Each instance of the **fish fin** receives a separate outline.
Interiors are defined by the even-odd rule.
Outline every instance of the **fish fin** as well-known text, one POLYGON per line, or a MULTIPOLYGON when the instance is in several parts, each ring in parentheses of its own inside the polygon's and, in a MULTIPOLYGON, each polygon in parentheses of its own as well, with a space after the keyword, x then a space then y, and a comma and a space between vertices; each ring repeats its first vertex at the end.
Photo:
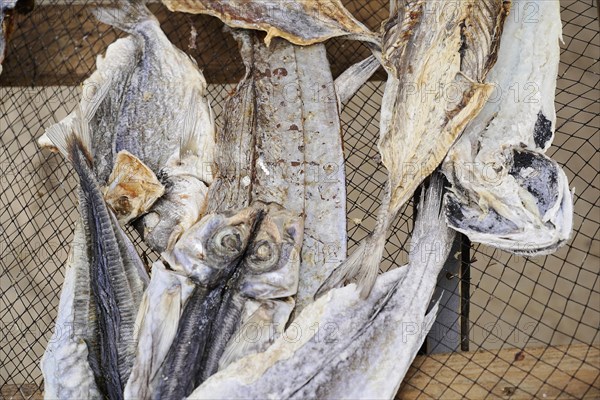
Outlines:
POLYGON ((126 32, 134 34, 138 32, 138 25, 143 22, 152 20, 158 24, 158 21, 146 6, 143 0, 117 0, 117 7, 99 7, 94 9, 93 13, 98 20, 106 24, 110 25, 126 32))
POLYGON ((188 108, 186 109, 183 124, 183 131, 180 143, 180 159, 184 157, 185 155, 190 153, 194 154, 198 154, 200 149, 198 147, 199 138, 197 133, 198 131, 197 126, 198 120, 196 112, 198 109, 198 95, 194 89, 191 94, 190 104, 188 108))
POLYGON ((61 154, 74 164, 85 160, 90 167, 93 163, 93 157, 91 156, 90 147, 91 139, 90 135, 89 124, 81 120, 81 112, 78 108, 69 123, 59 123, 47 128, 46 135, 49 141, 59 150, 61 154), (85 156, 83 160, 78 157, 82 155, 85 156))
POLYGON ((380 262, 382 257, 385 246, 387 228, 383 233, 375 232, 361 242, 358 248, 339 266, 334 270, 318 289, 315 295, 315 299, 321 296, 331 289, 338 287, 348 281, 352 280, 356 280, 357 285, 360 289, 360 295, 363 299, 368 297, 375 282, 378 274, 380 262))
POLYGON ((318 298, 331 289, 339 286, 350 280, 356 280, 357 285, 360 289, 360 296, 364 299, 368 297, 375 282, 377 277, 387 238, 387 232, 391 223, 395 217, 397 211, 390 210, 391 194, 391 187, 389 179, 386 184, 385 190, 379 212, 376 226, 373 232, 359 244, 359 246, 342 264, 332 271, 330 275, 319 288, 314 297, 318 298))
POLYGON ((335 89, 338 98, 339 108, 342 109, 342 105, 351 99, 369 79, 380 67, 381 65, 378 59, 373 54, 367 58, 351 66, 346 70, 334 81, 335 89))

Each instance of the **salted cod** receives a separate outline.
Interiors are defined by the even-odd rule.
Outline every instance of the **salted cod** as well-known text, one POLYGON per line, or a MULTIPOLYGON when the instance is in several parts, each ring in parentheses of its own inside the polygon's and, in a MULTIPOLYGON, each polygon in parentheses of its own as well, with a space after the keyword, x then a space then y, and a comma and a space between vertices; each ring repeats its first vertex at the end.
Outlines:
POLYGON ((495 85, 496 90, 478 116, 471 121, 458 141, 453 145, 444 162, 443 169, 453 187, 445 199, 447 221, 451 227, 465 234, 474 242, 482 243, 518 254, 535 255, 552 253, 569 239, 573 221, 573 200, 566 175, 557 163, 544 154, 553 141, 556 124, 554 99, 560 54, 559 41, 561 37, 560 5, 558 1, 531 1, 515 0, 513 6, 519 18, 511 18, 506 22, 498 55, 498 61, 488 74, 486 82, 495 85), (535 10, 535 14, 529 15, 526 10, 535 10))
POLYGON ((382 53, 382 62, 388 73, 388 77, 381 105, 379 150, 388 172, 388 176, 375 229, 343 263, 327 279, 318 292, 317 296, 351 279, 356 279, 361 287, 363 297, 367 296, 376 278, 383 253, 389 227, 402 206, 409 200, 420 183, 435 170, 443 160, 451 146, 469 121, 479 113, 493 89, 492 85, 484 83, 485 76, 494 63, 505 18, 510 8, 510 1, 488 0, 473 2, 428 2, 423 0, 392 1, 392 16, 384 26, 382 53))
MULTIPOLYGON (((225 127, 219 132, 215 168, 215 180, 208 193, 207 215, 229 212, 244 207, 263 211, 264 215, 256 229, 244 255, 232 273, 222 275, 218 287, 213 289, 203 283, 206 272, 204 260, 197 258, 202 246, 198 247, 197 233, 204 231, 205 217, 183 235, 172 251, 163 253, 163 257, 174 270, 201 283, 201 287, 209 287, 208 297, 212 297, 212 317, 205 341, 192 356, 185 359, 183 364, 166 359, 163 367, 164 373, 177 375, 154 389, 155 396, 184 397, 220 367, 251 352, 264 350, 274 339, 271 331, 281 333, 291 313, 298 284, 299 251, 303 232, 301 213, 303 202, 294 195, 298 189, 303 190, 304 181, 297 182, 293 177, 287 183, 284 176, 290 171, 276 167, 271 160, 290 160, 294 166, 297 155, 302 154, 295 141, 273 142, 280 131, 265 116, 271 112, 267 104, 255 101, 270 93, 277 96, 268 90, 287 75, 286 69, 268 65, 284 52, 291 50, 281 43, 273 43, 270 50, 246 33, 236 31, 235 36, 240 42, 242 55, 248 71, 234 94, 227 102, 225 127), (261 337, 249 346, 236 332, 246 333, 249 327, 259 327, 261 337), (273 75, 273 84, 269 79, 273 75)), ((199 307, 188 315, 183 315, 179 323, 186 327, 196 324, 199 307)), ((179 354, 185 341, 174 342, 170 354, 179 354)), ((299 134, 291 129, 290 138, 299 134)))
POLYGON ((42 367, 49 386, 48 396, 55 394, 59 398, 69 398, 75 389, 85 391, 87 387, 90 395, 96 395, 96 390, 109 399, 123 399, 123 388, 129 376, 135 354, 134 323, 143 294, 148 282, 148 276, 141 261, 132 244, 120 227, 114 215, 105 202, 99 185, 93 173, 93 160, 90 152, 91 138, 89 127, 85 122, 90 118, 79 109, 76 116, 79 123, 75 126, 56 125, 47 131, 50 140, 71 163, 79 178, 79 197, 80 221, 73 244, 73 265, 65 283, 66 293, 61 299, 62 307, 57 321, 73 321, 76 329, 84 329, 83 333, 75 332, 71 335, 61 336, 60 328, 55 330, 56 342, 51 342, 44 356, 42 367), (94 374, 95 388, 90 379, 90 370, 94 374), (87 360, 83 360, 86 354, 83 344, 87 347, 87 360))
MULTIPOLYGON (((172 44, 161 29, 157 20, 140 0, 120 0, 115 8, 98 8, 95 12, 97 19, 131 34, 117 40, 108 47, 104 57, 98 55, 96 71, 84 82, 80 105, 84 115, 92 116, 88 122, 93 133, 91 147, 94 163, 94 172, 100 184, 107 187, 118 186, 108 180, 113 170, 124 167, 116 164, 118 153, 125 150, 137 158, 159 178, 166 192, 147 214, 136 220, 136 226, 149 246, 158 251, 163 251, 174 244, 180 234, 194 224, 202 213, 207 187, 212 180, 211 166, 213 158, 215 129, 213 113, 206 95, 206 82, 195 61, 172 44)), ((128 196, 115 196, 110 206, 118 210, 123 202, 132 201, 128 196)), ((68 127, 78 122, 74 112, 58 123, 68 127)), ((123 224, 139 216, 126 211, 120 219, 123 224)), ((45 134, 38 142, 43 146, 52 146, 45 134)))
POLYGON ((264 352, 245 357, 214 375, 191 394, 187 399, 238 399, 267 398, 290 399, 321 398, 393 398, 436 317, 439 302, 435 301, 428 312, 428 307, 436 285, 438 275, 450 250, 455 233, 446 226, 441 210, 442 194, 441 178, 437 175, 421 198, 409 258, 409 265, 394 269, 379 276, 369 297, 362 300, 359 288, 354 284, 332 290, 305 308, 280 338, 264 352))

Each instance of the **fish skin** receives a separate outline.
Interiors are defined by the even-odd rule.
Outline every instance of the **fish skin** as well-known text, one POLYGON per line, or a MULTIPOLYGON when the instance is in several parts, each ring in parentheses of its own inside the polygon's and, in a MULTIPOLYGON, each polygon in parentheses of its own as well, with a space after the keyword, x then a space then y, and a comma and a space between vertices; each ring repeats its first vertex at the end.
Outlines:
POLYGON ((203 356, 211 339, 211 330, 215 320, 219 315, 221 305, 228 294, 226 286, 236 276, 238 267, 247 247, 263 218, 263 209, 250 207, 232 215, 212 214, 207 215, 181 237, 172 252, 163 253, 163 258, 172 269, 190 277, 196 285, 186 304, 178 324, 177 332, 156 378, 157 382, 152 399, 168 398, 184 398, 200 383, 203 369, 203 356))
MULTIPOLYGON (((163 251, 173 245, 181 233, 199 219, 204 208, 203 188, 212 182, 212 170, 215 134, 214 115, 207 98, 207 84, 195 61, 170 43, 155 18, 140 0, 115 2, 116 8, 99 8, 95 12, 98 19, 131 34, 117 40, 108 47, 104 57, 98 55, 96 71, 84 82, 80 103, 81 113, 93 132, 89 146, 92 150, 95 174, 100 184, 104 186, 115 167, 117 154, 124 149, 136 157, 157 176, 162 178, 161 183, 171 189, 147 220, 137 221, 138 229, 147 235, 150 247, 158 251, 163 251), (175 215, 168 211, 177 207, 180 211, 175 215)), ((79 123, 73 113, 58 123, 67 129, 79 123)), ((46 133, 37 142, 43 147, 53 146, 46 133)))
POLYGON ((265 351, 241 359, 215 374, 191 394, 187 399, 226 399, 275 398, 288 399, 323 398, 329 399, 350 398, 393 398, 437 315, 437 305, 427 312, 437 282, 437 278, 450 251, 455 233, 446 226, 441 208, 442 198, 442 181, 439 176, 433 178, 426 195, 422 196, 412 241, 409 265, 392 270, 378 277, 373 290, 367 299, 361 298, 360 289, 353 284, 329 292, 304 309, 294 322, 296 332, 301 331, 302 335, 293 332, 292 328, 265 351), (408 325, 416 330, 408 331, 408 325), (315 324, 320 328, 316 333, 315 324))
POLYGON ((487 244, 516 254, 529 255, 549 254, 565 243, 570 237, 573 219, 573 200, 565 173, 559 165, 544 154, 552 143, 556 122, 554 99, 560 54, 559 41, 561 37, 560 5, 557 1, 527 3, 515 0, 512 5, 521 13, 524 7, 535 6, 537 23, 515 18, 507 19, 498 53, 498 60, 485 79, 496 86, 497 90, 478 116, 470 123, 461 137, 452 147, 443 164, 443 171, 452 184, 452 190, 447 193, 445 201, 447 220, 451 227, 467 235, 472 241, 487 244), (516 100, 507 93, 513 84, 521 85, 521 89, 534 88, 533 94, 516 100), (527 88, 521 82, 527 82, 527 88))
POLYGON ((41 360, 40 365, 44 378, 44 396, 48 399, 71 399, 78 398, 101 399, 102 395, 98 389, 93 372, 88 361, 89 350, 86 344, 96 331, 94 321, 88 321, 88 313, 96 307, 90 293, 89 260, 87 249, 89 241, 85 236, 82 220, 78 220, 71 244, 71 249, 65 272, 65 277, 61 292, 58 313, 53 334, 41 360))
POLYGON ((88 360, 98 386, 103 395, 113 399, 123 398, 123 387, 128 377, 135 353, 134 328, 135 319, 148 279, 142 261, 136 253, 133 245, 121 229, 115 216, 108 208, 92 169, 92 157, 89 151, 90 131, 80 107, 74 116, 78 126, 67 127, 59 124, 48 130, 48 137, 71 163, 79 178, 79 207, 89 260, 90 291, 94 301, 94 312, 85 312, 95 324, 96 333, 87 340, 89 355, 88 360))
POLYGON ((381 107, 379 148, 388 176, 375 228, 342 265, 333 272, 318 291, 317 296, 349 280, 356 279, 362 289, 362 296, 367 297, 376 277, 383 253, 389 227, 402 206, 410 199, 420 183, 438 167, 454 142, 468 123, 480 112, 494 87, 482 81, 495 60, 503 25, 509 9, 509 3, 498 0, 488 0, 477 2, 458 2, 451 7, 439 7, 439 3, 416 0, 395 3, 396 14, 385 23, 382 50, 382 63, 388 72, 388 76, 381 107), (450 87, 458 91, 458 96, 446 96, 440 91, 450 87), (435 85, 433 92, 430 85, 435 85))
POLYGON ((152 278, 140 306, 136 322, 137 331, 135 335, 137 342, 136 356, 129 379, 125 387, 125 398, 145 400, 152 398, 152 393, 156 384, 155 378, 161 366, 177 332, 178 322, 185 304, 195 285, 188 279, 166 269, 162 261, 156 261, 152 267, 152 278))
POLYGON ((361 61, 351 66, 338 77, 335 80, 335 90, 338 100, 338 107, 341 111, 343 104, 348 102, 381 66, 380 57, 381 59, 381 53, 376 55, 372 55, 361 61))
POLYGON ((228 284, 224 300, 214 325, 218 329, 213 329, 210 336, 209 352, 205 356, 202 381, 214 374, 221 367, 252 352, 262 351, 272 343, 274 339, 273 334, 256 339, 252 346, 245 346, 245 340, 240 338, 239 334, 247 332, 255 324, 272 327, 280 333, 286 324, 294 305, 293 297, 297 292, 303 229, 302 218, 275 203, 264 205, 265 216, 246 252, 240 266, 228 284), (256 308, 254 313, 249 312, 250 307, 256 308), (274 326, 275 322, 281 326, 274 326))
POLYGON ((230 27, 234 28, 255 29, 267 32, 265 43, 268 47, 273 38, 280 37, 294 44, 303 46, 320 43, 332 37, 347 36, 378 45, 377 36, 361 23, 355 19, 339 0, 285 1, 267 2, 259 1, 251 2, 239 0, 212 0, 208 1, 188 0, 162 0, 169 10, 197 14, 206 14, 217 17, 230 27))

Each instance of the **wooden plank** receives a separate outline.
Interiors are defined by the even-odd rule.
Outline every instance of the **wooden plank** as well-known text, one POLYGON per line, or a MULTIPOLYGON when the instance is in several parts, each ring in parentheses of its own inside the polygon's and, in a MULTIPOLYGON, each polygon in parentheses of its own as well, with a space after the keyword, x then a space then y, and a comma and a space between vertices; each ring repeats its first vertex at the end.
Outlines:
POLYGON ((402 386, 396 398, 404 400, 415 399, 506 399, 514 400, 539 398, 544 399, 600 399, 600 343, 593 346, 581 345, 542 347, 528 347, 522 350, 516 349, 507 349, 495 351, 460 352, 417 357, 407 375, 407 380, 402 386))
MULTIPOLYGON (((42 5, 26 16, 17 16, 16 28, 9 44, 3 72, 0 76, 0 86, 31 86, 76 85, 82 82, 95 68, 96 55, 104 54, 107 45, 125 34, 96 21, 90 11, 91 5, 42 5)), ((174 44, 195 58, 210 83, 237 83, 243 75, 244 69, 238 53, 237 45, 229 33, 223 32, 223 24, 214 17, 169 12, 162 4, 155 3, 148 6, 159 20, 164 31, 174 44)), ((361 43, 338 39, 328 41, 329 54, 333 75, 337 76, 351 65, 370 55, 368 48, 361 43)), ((370 28, 377 29, 387 14, 384 0, 377 0, 365 7, 360 1, 347 0, 348 8, 370 28)), ((384 80, 386 76, 381 69, 372 79, 384 80)))
MULTIPOLYGON (((536 347, 528 347, 522 350, 516 349, 508 349, 493 351, 459 352, 417 357, 407 375, 407 380, 401 387, 396 399, 449 399, 507 399, 511 400, 532 399, 600 399, 600 343, 591 346, 580 344, 568 346, 536 347)), ((1 398, 14 400, 29 399, 37 400, 42 399, 43 395, 35 384, 3 385, 1 391, 1 398)))

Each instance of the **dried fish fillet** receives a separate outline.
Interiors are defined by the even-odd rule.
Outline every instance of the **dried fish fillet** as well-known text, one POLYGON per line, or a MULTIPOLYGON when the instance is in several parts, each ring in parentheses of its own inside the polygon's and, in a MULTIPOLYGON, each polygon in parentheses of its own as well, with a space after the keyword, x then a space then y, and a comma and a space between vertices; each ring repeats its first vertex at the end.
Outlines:
POLYGON ((511 18, 507 21, 498 53, 498 61, 487 75, 487 82, 495 85, 496 90, 479 115, 468 125, 463 134, 450 151, 444 163, 444 172, 453 185, 453 189, 446 197, 446 215, 451 227, 468 235, 472 241, 483 243, 518 254, 548 254, 567 241, 572 229, 573 201, 565 174, 558 164, 543 154, 551 144, 556 124, 554 98, 560 53, 559 42, 561 35, 560 5, 558 1, 541 1, 529 2, 514 0, 519 15, 524 15, 525 7, 534 6, 537 11, 531 22, 526 18, 511 18))
POLYGON ((309 45, 322 42, 330 38, 342 36, 350 36, 359 40, 367 41, 379 45, 376 35, 352 16, 339 0, 312 0, 268 1, 220 0, 203 1, 199 0, 162 0, 169 10, 197 14, 208 14, 219 18, 226 24, 234 28, 240 28, 261 30, 267 32, 265 43, 269 46, 272 38, 281 37, 296 45, 309 45))
POLYGON ((184 306, 194 287, 191 281, 182 276, 166 270, 162 262, 158 261, 152 265, 152 277, 141 303, 136 322, 137 331, 135 336, 137 340, 136 358, 128 381, 125 387, 125 398, 132 399, 147 400, 153 398, 152 394, 157 383, 155 378, 175 337, 179 320, 184 306))
POLYGON ((447 227, 440 209, 442 198, 441 179, 437 178, 422 198, 412 240, 413 244, 408 266, 395 269, 379 277, 368 299, 360 298, 360 290, 354 285, 332 290, 305 308, 286 332, 264 352, 243 358, 211 377, 187 398, 194 399, 278 398, 294 399, 317 398, 393 398, 436 316, 437 304, 427 313, 427 309, 436 285, 438 275, 450 250, 454 235, 447 227))
POLYGON ((363 297, 367 295, 375 279, 383 252, 388 229, 401 207, 409 200, 420 183, 436 169, 468 122, 478 114, 492 91, 493 86, 482 82, 488 70, 493 65, 500 35, 510 3, 500 0, 488 0, 476 2, 457 2, 448 7, 442 3, 414 0, 395 4, 396 15, 387 22, 383 39, 382 62, 389 73, 381 107, 379 149, 388 172, 388 178, 375 230, 348 259, 345 263, 330 276, 319 294, 352 278, 358 279, 363 290, 363 297))
POLYGON ((120 227, 115 216, 107 206, 92 170, 92 159, 88 148, 91 141, 89 130, 79 109, 76 116, 79 123, 75 131, 70 130, 59 124, 48 130, 48 136, 52 142, 71 163, 79 178, 80 192, 80 212, 86 240, 86 249, 89 259, 89 276, 91 292, 95 306, 94 319, 97 325, 97 334, 93 341, 88 342, 89 362, 99 389, 103 395, 111 399, 123 399, 123 388, 128 378, 135 354, 134 325, 136 316, 148 279, 145 269, 132 244, 120 227))
POLYGON ((88 245, 81 219, 76 225, 70 253, 65 273, 54 331, 42 358, 40 366, 44 377, 44 394, 46 399, 71 399, 78 398, 101 399, 102 395, 98 389, 93 372, 88 361, 89 353, 87 342, 93 339, 96 329, 94 321, 89 318, 95 306, 90 290, 90 260, 87 253, 88 245))

